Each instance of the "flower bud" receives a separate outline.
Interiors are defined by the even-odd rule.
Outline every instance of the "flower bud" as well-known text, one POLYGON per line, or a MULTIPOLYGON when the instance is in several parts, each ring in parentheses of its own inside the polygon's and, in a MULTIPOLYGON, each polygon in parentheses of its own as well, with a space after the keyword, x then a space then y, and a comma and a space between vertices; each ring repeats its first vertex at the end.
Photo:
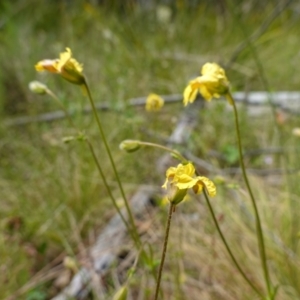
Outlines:
POLYGON ((66 136, 68 137, 63 137, 62 139, 63 143, 67 143, 66 144, 71 142, 75 140, 75 137, 73 136, 66 136))
POLYGON ((47 86, 42 83, 38 81, 33 81, 29 83, 29 88, 33 93, 42 95, 46 94, 48 89, 47 86))
POLYGON ((169 201, 174 205, 176 205, 183 201, 185 197, 187 194, 188 189, 181 189, 174 187, 172 188, 171 189, 171 196, 168 196, 169 201))
POLYGON ((78 272, 78 268, 76 263, 74 259, 68 256, 66 256, 63 261, 63 263, 64 267, 70 270, 74 273, 77 273, 78 272))
POLYGON ((141 146, 139 142, 140 141, 132 140, 124 140, 119 146, 120 149, 123 150, 127 151, 128 152, 133 152, 138 150, 141 146))

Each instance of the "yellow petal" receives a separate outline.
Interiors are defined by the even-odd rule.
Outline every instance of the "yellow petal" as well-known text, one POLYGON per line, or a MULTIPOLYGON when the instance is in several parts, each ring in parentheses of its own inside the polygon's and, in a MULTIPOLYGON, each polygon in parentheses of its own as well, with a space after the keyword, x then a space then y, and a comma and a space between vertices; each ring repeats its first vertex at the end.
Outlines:
POLYGON ((192 178, 186 175, 187 176, 182 175, 184 176, 181 176, 181 180, 175 183, 176 187, 181 190, 182 189, 187 189, 192 188, 197 184, 197 180, 194 179, 196 178, 192 178))
POLYGON ((77 72, 82 73, 83 69, 82 63, 81 65, 76 59, 72 58, 67 62, 66 66, 70 66, 71 68, 76 70, 77 72))
POLYGON ((209 179, 203 176, 194 177, 195 173, 195 169, 192 163, 185 164, 180 164, 176 167, 170 167, 166 172, 166 180, 162 187, 167 189, 170 180, 170 187, 169 187, 172 192, 173 196, 168 198, 173 200, 177 203, 177 201, 180 197, 180 203, 183 199, 182 195, 186 194, 188 189, 193 188, 194 192, 198 194, 202 192, 204 187, 208 194, 208 195, 212 197, 216 195, 216 188, 213 182, 209 179), (176 196, 178 193, 178 197, 176 196), (176 197, 176 201, 174 200, 176 197))
POLYGON ((166 178, 170 179, 170 178, 174 177, 177 171, 177 168, 175 167, 170 167, 166 172, 166 178))
POLYGON ((167 188, 167 187, 169 180, 172 180, 175 175, 177 168, 174 167, 170 167, 166 172, 166 179, 163 185, 162 184, 162 188, 168 189, 167 188))
POLYGON ((195 101, 198 91, 198 89, 196 88, 192 88, 192 86, 190 83, 185 89, 183 95, 183 102, 185 107, 188 103, 193 103, 195 101))
POLYGON ((80 84, 78 85, 84 84, 85 80, 83 75, 82 73, 83 69, 82 65, 78 63, 78 61, 73 58, 72 57, 72 53, 70 49, 71 48, 66 48, 66 52, 61 53, 60 55, 60 59, 57 67, 60 72, 61 76, 65 79, 75 84, 80 84))
POLYGON ((50 59, 47 59, 40 61, 35 65, 35 69, 39 72, 44 71, 48 71, 52 73, 58 73, 57 65, 58 61, 57 59, 52 60, 50 59))
POLYGON ((59 62, 57 67, 60 72, 62 68, 71 58, 72 54, 72 53, 70 49, 71 48, 66 48, 66 51, 60 54, 60 57, 59 62))
POLYGON ((200 93, 205 100, 209 101, 213 98, 213 94, 207 89, 207 87, 203 85, 203 87, 202 85, 199 89, 200 93))
POLYGON ((199 194, 203 191, 203 187, 202 183, 197 182, 197 184, 193 186, 193 191, 196 193, 194 194, 199 194))
POLYGON ((146 100, 146 110, 149 111, 157 111, 161 109, 163 107, 164 103, 164 99, 158 95, 153 93, 149 94, 146 100))
POLYGON ((204 75, 210 74, 208 75, 218 76, 220 78, 226 78, 225 72, 223 68, 221 68, 218 64, 214 63, 208 63, 204 64, 201 70, 201 74, 204 75))
POLYGON ((194 164, 188 163, 184 165, 183 164, 179 164, 177 167, 175 171, 175 178, 184 174, 189 176, 193 176, 195 172, 195 169, 193 165, 194 164))
POLYGON ((216 187, 212 181, 206 177, 202 176, 198 176, 196 179, 197 181, 197 185, 200 185, 198 188, 197 193, 200 193, 202 190, 202 188, 200 186, 204 187, 205 187, 209 195, 209 196, 214 197, 216 194, 216 187))
POLYGON ((191 103, 194 101, 198 90, 205 100, 210 101, 214 97, 218 98, 221 95, 227 95, 229 91, 229 82, 226 76, 224 69, 219 66, 218 64, 214 63, 206 63, 202 68, 201 72, 202 76, 200 76, 191 81, 188 87, 184 91, 184 105, 187 105, 190 101, 191 103))
POLYGON ((163 185, 162 184, 162 188, 167 189, 167 185, 169 180, 168 179, 167 177, 163 185))

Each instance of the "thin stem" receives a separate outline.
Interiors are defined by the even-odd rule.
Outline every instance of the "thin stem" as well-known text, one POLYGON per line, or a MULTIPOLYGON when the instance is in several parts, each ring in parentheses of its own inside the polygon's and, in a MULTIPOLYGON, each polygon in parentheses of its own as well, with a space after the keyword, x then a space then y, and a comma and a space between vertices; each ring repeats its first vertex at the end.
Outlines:
POLYGON ((229 92, 226 96, 230 99, 233 105, 235 118, 235 123, 237 138, 238 148, 239 152, 240 164, 242 171, 243 177, 251 200, 255 215, 256 223, 256 230, 259 247, 259 250, 262 267, 267 288, 269 296, 272 292, 271 290, 271 286, 269 274, 267 264, 267 260, 265 251, 265 247, 263 233, 259 213, 253 193, 247 176, 246 169, 244 164, 242 148, 241 141, 241 136, 239 126, 238 114, 235 102, 230 93, 229 92))
POLYGON ((175 205, 171 203, 170 204, 168 219, 165 234, 164 244, 162 253, 160 266, 159 269, 157 282, 156 286, 156 290, 154 300, 157 300, 158 298, 160 287, 161 280, 164 263, 166 255, 167 248, 169 235, 170 228, 172 217, 173 211, 174 213, 175 205))
POLYGON ((240 266, 230 248, 223 234, 219 225, 213 209, 208 196, 205 190, 203 190, 203 191, 206 201, 207 204, 212 217, 215 225, 220 236, 224 245, 234 264, 242 276, 246 281, 258 295, 262 298, 264 297, 258 289, 257 289, 246 275, 240 266))
MULTIPOLYGON (((137 229, 135 225, 134 219, 124 191, 112 156, 109 146, 107 142, 101 122, 99 117, 89 88, 85 80, 84 87, 86 91, 93 111, 100 133, 102 139, 107 153, 109 157, 115 176, 125 204, 125 206, 129 220, 129 224, 122 215, 120 210, 116 203, 115 199, 114 199, 110 190, 109 191, 115 207, 126 227, 137 249, 141 249, 142 245, 139 234, 138 235, 137 229)), ((141 257, 147 261, 148 259, 147 253, 142 248, 141 253, 141 257)), ((155 281, 156 279, 156 275, 154 269, 151 273, 155 281)), ((102 170, 97 160, 97 164, 99 171, 102 170)), ((101 175, 104 182, 106 182, 105 177, 101 175)), ((95 152, 92 151, 94 158, 96 158, 95 152)), ((104 175, 103 172, 100 173, 104 175)), ((109 188, 107 184, 105 185, 109 188)))
POLYGON ((137 139, 136 143, 140 145, 152 147, 164 150, 170 153, 175 155, 176 157, 182 161, 182 163, 187 162, 187 159, 185 158, 177 151, 162 145, 154 143, 149 142, 139 141, 137 139))
MULTIPOLYGON (((277 136, 275 135, 277 139, 277 144, 283 142, 285 135, 282 128, 276 120, 276 105, 275 105, 271 95, 271 89, 262 61, 256 48, 254 42, 260 34, 258 35, 255 33, 250 36, 246 25, 241 19, 239 15, 236 11, 236 5, 234 1, 227 1, 230 7, 229 11, 231 12, 239 27, 244 35, 245 39, 245 43, 248 47, 251 52, 255 62, 258 71, 257 73, 260 77, 264 88, 268 93, 268 102, 271 108, 274 121, 274 127, 276 130, 277 136)), ((280 3, 284 1, 278 1, 278 4, 275 6, 270 18, 267 17, 262 25, 262 29, 268 22, 268 26, 290 5, 295 1, 291 0, 286 0, 284 3, 280 3)), ((295 202, 291 200, 289 203, 290 205, 290 213, 292 220, 292 232, 291 230, 292 237, 296 234, 296 231, 298 227, 299 217, 295 213, 295 202)), ((287 157, 283 154, 281 154, 282 160, 282 166, 286 173, 288 173, 288 161, 287 157)), ((286 180, 285 184, 285 188, 290 195, 291 193, 292 187, 289 180, 286 180)), ((292 238, 293 244, 294 250, 296 249, 298 244, 296 240, 292 238)))
MULTIPOLYGON (((248 46, 249 49, 252 54, 255 63, 260 77, 263 85, 265 89, 269 93, 267 98, 270 106, 271 106, 272 113, 276 129, 278 130, 280 129, 276 120, 276 107, 270 95, 271 90, 262 62, 256 49, 254 43, 256 39, 261 35, 257 34, 257 30, 253 35, 249 35, 247 28, 244 23, 240 16, 237 12, 237 7, 235 1, 229 0, 231 1, 226 1, 229 6, 229 10, 232 14, 234 20, 238 27, 242 32, 244 36, 243 44, 248 46)), ((264 23, 263 23, 261 29, 265 26, 267 27, 294 1, 288 0, 283 4, 279 1, 278 4, 274 9, 271 15, 266 18, 264 23)), ((235 54, 235 57, 231 59, 231 62, 235 60, 241 51, 235 54)))
POLYGON ((86 90, 90 103, 92 107, 95 118, 99 129, 100 133, 102 139, 112 167, 119 187, 121 194, 123 198, 126 209, 133 234, 134 239, 136 240, 136 244, 141 245, 140 237, 139 237, 135 224, 132 212, 131 211, 127 198, 126 198, 124 190, 115 165, 110 149, 105 136, 103 128, 94 103, 90 90, 86 81, 85 80, 84 86, 86 90))
POLYGON ((86 142, 88 145, 92 155, 95 162, 100 175, 106 188, 109 195, 112 200, 113 204, 124 224, 129 232, 130 233, 131 233, 128 222, 127 222, 122 214, 120 209, 114 197, 108 184, 103 171, 95 153, 93 146, 89 140, 87 139, 86 138, 86 142))
MULTIPOLYGON (((96 155, 93 146, 90 141, 86 138, 86 143, 87 143, 96 165, 103 182, 111 199, 116 210, 123 222, 129 233, 131 233, 129 225, 122 214, 120 209, 111 191, 111 189, 108 184, 103 171, 96 155)), ((48 95, 52 97, 65 113, 66 117, 69 121, 71 126, 75 128, 76 130, 76 127, 73 121, 65 107, 57 96, 49 89, 46 90, 46 91, 48 95)))
POLYGON ((58 97, 49 89, 47 87, 46 92, 47 94, 55 100, 55 101, 60 107, 63 111, 71 126, 75 128, 76 130, 76 127, 70 115, 65 107, 58 97))

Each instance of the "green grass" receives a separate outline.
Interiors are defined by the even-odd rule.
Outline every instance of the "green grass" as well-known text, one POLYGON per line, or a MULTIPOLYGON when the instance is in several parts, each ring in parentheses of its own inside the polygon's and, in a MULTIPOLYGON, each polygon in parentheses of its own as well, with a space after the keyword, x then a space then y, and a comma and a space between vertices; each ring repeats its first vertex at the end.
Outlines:
MULTIPOLYGON (((75 111, 74 122, 90 136, 115 194, 120 199, 119 192, 98 134, 92 115, 82 115, 80 109, 89 103, 78 87, 49 74, 36 74, 34 64, 43 58, 54 58, 67 47, 71 48, 77 60, 82 63, 96 102, 109 102, 112 110, 101 114, 118 169, 128 195, 132 194, 140 184, 162 185, 164 174, 158 174, 148 162, 156 160, 162 152, 148 148, 130 155, 120 151, 118 145, 124 138, 138 139, 160 143, 168 138, 183 108, 181 104, 168 105, 157 115, 149 114, 142 108, 126 108, 126 99, 145 96, 152 92, 163 94, 181 93, 189 79, 199 74, 200 68, 207 60, 227 64, 235 49, 246 38, 228 8, 222 15, 217 6, 204 4, 190 10, 184 7, 177 10, 174 18, 167 23, 158 22, 154 11, 138 11, 119 13, 111 9, 89 5, 81 1, 73 5, 19 0, 15 6, 5 1, 0 9, 1 20, 6 20, 0 30, 0 113, 2 120, 24 115, 34 115, 59 109, 50 98, 31 94, 27 87, 29 82, 37 79, 43 82, 60 97, 67 108, 75 111)), ((98 233, 114 211, 86 145, 80 142, 62 144, 62 138, 76 133, 68 124, 67 119, 49 123, 34 123, 19 127, 0 126, 0 180, 1 202, 0 217, 1 297, 5 299, 29 281, 33 275, 61 254, 75 256, 80 250, 80 240, 87 246, 92 243, 90 236, 98 233)), ((163 284, 168 299, 254 299, 253 294, 239 276, 224 250, 203 200, 187 202, 178 207, 173 225, 163 284)), ((299 193, 298 174, 289 174, 285 176, 251 177, 262 213, 273 282, 280 284, 278 300, 298 299, 300 293, 298 236, 300 228, 299 220, 299 193), (296 254, 293 259, 283 249, 290 249, 296 254)), ((254 44, 272 91, 299 89, 299 21, 296 10, 288 9, 281 14, 254 44)), ((218 196, 212 201, 218 215, 224 218, 221 225, 238 257, 255 283, 264 288, 252 223, 248 216, 252 211, 240 176, 228 177, 223 185, 218 186, 218 196), (238 184, 238 189, 231 189, 229 184, 238 184)), ((228 156, 236 144, 232 111, 221 101, 209 103, 199 115, 200 121, 187 146, 191 152, 219 167, 237 166, 237 161, 228 156), (224 153, 227 160, 220 160, 210 156, 211 149, 224 153)), ((245 150, 278 146, 288 149, 297 147, 299 140, 291 135, 291 130, 299 124, 298 117, 291 117, 280 128, 282 135, 280 140, 271 114, 261 118, 250 117, 242 105, 240 109, 242 137, 245 150)), ((266 90, 252 53, 248 46, 226 72, 234 90, 266 90)), ((252 33, 274 8, 275 1, 270 2, 264 9, 255 9, 254 1, 248 11, 245 5, 236 3, 236 8, 248 33, 252 33)), ((299 156, 295 150, 274 156, 273 168, 298 168, 299 156)), ((56 292, 51 280, 22 295, 20 299, 45 299, 56 292)), ((163 208, 154 219, 159 234, 155 240, 155 258, 159 258, 166 212, 163 208)), ((134 291, 151 289, 151 279, 141 267, 131 286, 134 291)), ((247 167, 267 168, 264 155, 247 158, 247 167)))

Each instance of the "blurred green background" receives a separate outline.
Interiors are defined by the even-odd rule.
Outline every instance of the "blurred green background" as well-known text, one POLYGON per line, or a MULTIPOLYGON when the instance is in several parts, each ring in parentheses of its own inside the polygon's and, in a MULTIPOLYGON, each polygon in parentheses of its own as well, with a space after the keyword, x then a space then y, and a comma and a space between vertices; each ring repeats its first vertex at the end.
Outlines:
MULTIPOLYGON (((118 147, 121 141, 128 138, 165 143, 183 109, 182 103, 168 105, 158 114, 147 113, 143 107, 127 107, 128 99, 146 96, 152 92, 162 95, 180 94, 190 79, 199 75, 201 66, 207 61, 216 62, 225 67, 233 91, 286 91, 299 90, 300 30, 300 7, 298 1, 261 1, 257 0, 229 1, 216 0, 212 1, 189 0, 167 1, 97 1, 1 0, 0 5, 0 161, 0 273, 1 299, 6 299, 27 283, 42 268, 59 264, 65 255, 75 256, 79 252, 80 244, 74 232, 78 233, 83 244, 92 245, 93 238, 105 224, 114 211, 87 148, 84 143, 62 144, 62 138, 76 133, 65 119, 48 122, 30 122, 21 126, 8 125, 14 118, 24 116, 33 117, 60 109, 50 97, 32 94, 28 88, 29 81, 38 80, 47 85, 73 114, 74 122, 91 137, 109 181, 117 196, 118 192, 91 114, 83 114, 82 109, 89 104, 80 88, 50 74, 37 74, 33 65, 45 58, 55 59, 67 47, 71 48, 76 59, 82 64, 96 103, 108 103, 110 110, 100 113, 126 192, 131 196, 140 184, 162 185, 164 174, 157 174, 150 162, 162 155, 159 151, 148 149, 131 155, 121 152, 118 147)), ((290 261, 275 247, 270 249, 277 281, 286 286, 279 299, 300 299, 298 245, 298 175, 279 178, 279 184, 266 192, 267 179, 256 179, 258 194, 264 199, 273 198, 272 207, 277 213, 280 206, 277 224, 273 224, 272 213, 266 203, 265 227, 276 232, 286 247, 291 247, 296 258, 290 261), (285 258, 289 261, 282 266, 285 258)), ((235 140, 233 123, 224 101, 219 101, 199 113, 200 123, 186 147, 195 154, 219 167, 235 167, 237 163, 234 154, 235 140), (212 149, 225 154, 225 160, 220 161, 208 155, 212 149)), ((272 114, 255 119, 248 115, 245 106, 241 108, 243 141, 245 149, 262 148, 270 146, 297 147, 298 142, 290 131, 299 124, 297 115, 288 117, 280 126, 283 140, 279 138, 272 114)), ((229 293, 221 295, 208 289, 202 299, 255 299, 245 295, 245 287, 222 280, 233 270, 224 266, 224 275, 217 274, 218 281, 229 293)), ((50 279, 26 289, 17 299, 38 300, 48 299, 60 291, 50 279)), ((273 167, 298 168, 299 162, 297 152, 293 152, 284 158, 275 156, 273 167)), ((249 167, 265 168, 263 157, 255 157, 248 160, 249 167)), ((231 225, 244 221, 240 213, 231 208, 232 216, 227 220, 231 225)), ((227 192, 225 187, 218 200, 226 202, 227 192)), ((170 299, 183 299, 174 292, 170 299)), ((197 244, 191 239, 187 244, 197 248, 197 244)), ((192 292, 186 299, 200 299, 195 296, 192 292)), ((157 254, 161 246, 161 240, 157 239, 157 254)), ((256 264, 247 266, 255 273, 256 264)), ((220 205, 230 216, 230 209, 220 205)), ((247 246, 241 257, 247 256, 247 246)), ((233 228, 233 240, 237 243, 235 233, 233 228)), ((238 177, 229 180, 240 182, 238 177)), ((185 275, 193 277, 194 272, 185 275)))

